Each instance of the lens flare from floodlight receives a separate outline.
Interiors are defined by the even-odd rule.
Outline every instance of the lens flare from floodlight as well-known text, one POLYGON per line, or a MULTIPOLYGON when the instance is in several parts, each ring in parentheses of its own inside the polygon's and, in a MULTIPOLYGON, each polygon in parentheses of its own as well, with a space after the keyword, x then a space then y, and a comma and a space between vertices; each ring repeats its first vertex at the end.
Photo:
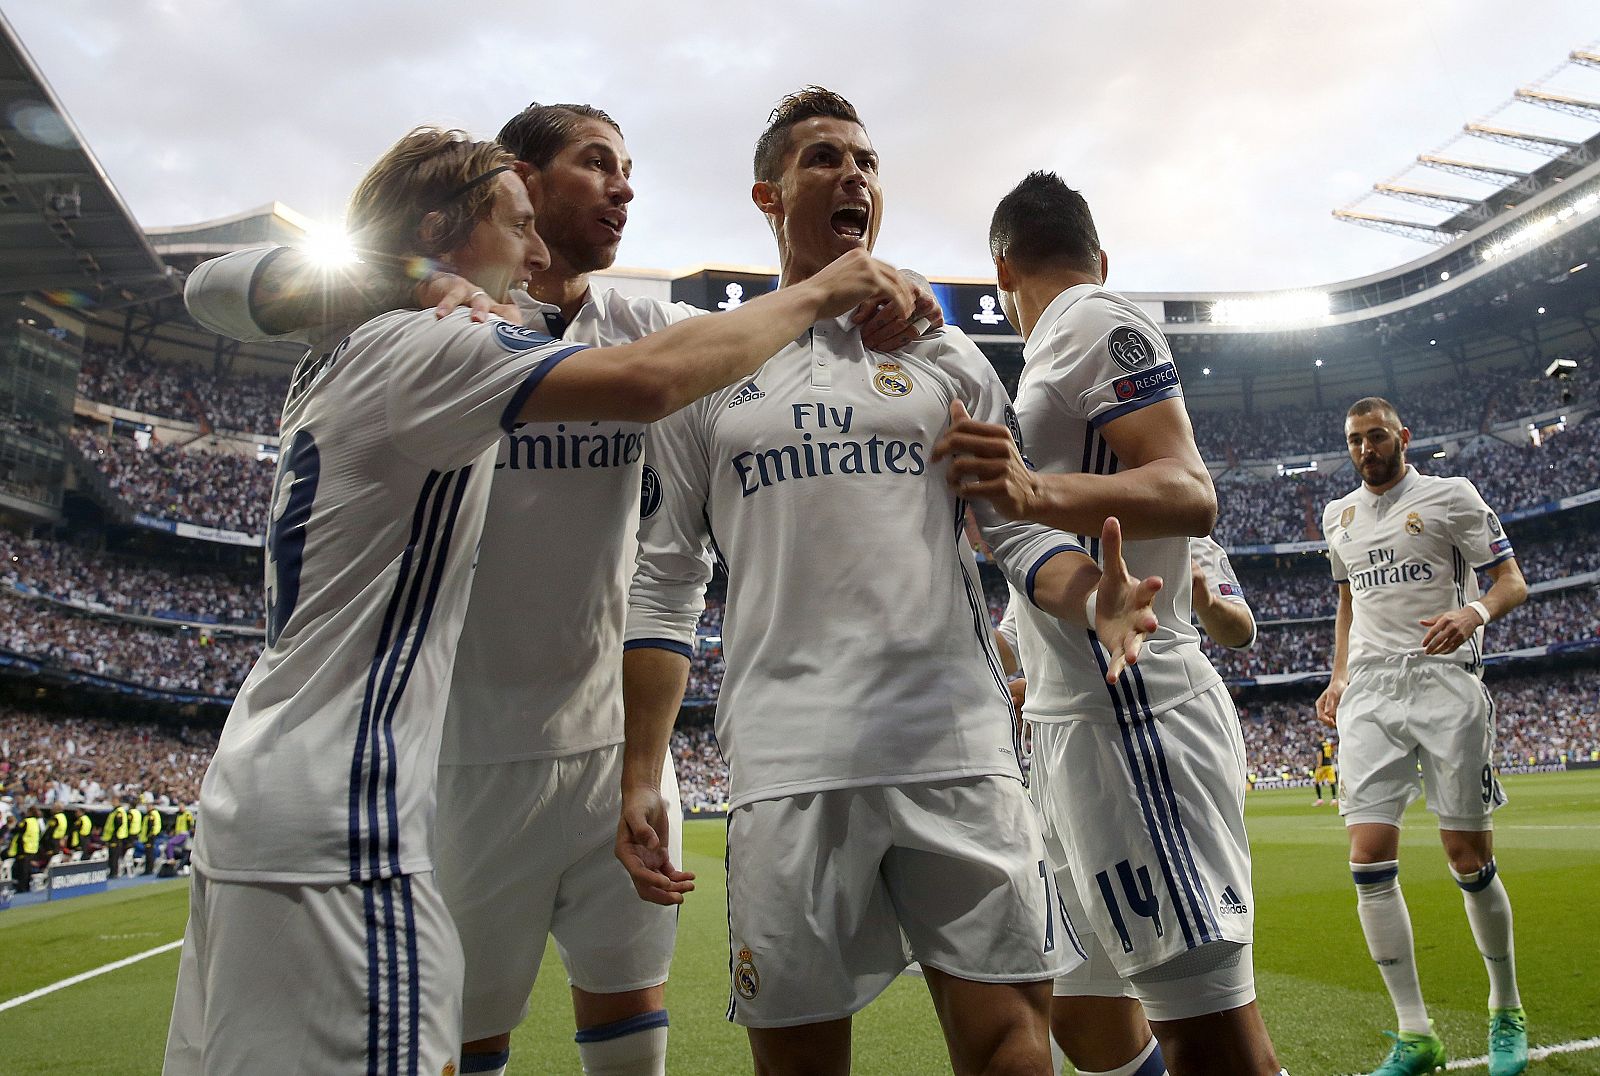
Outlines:
POLYGON ((1518 248, 1534 243, 1544 238, 1556 228, 1576 216, 1590 212, 1600 206, 1600 189, 1585 194, 1573 200, 1558 210, 1528 224, 1517 231, 1496 241, 1481 250, 1479 256, 1482 261, 1490 261, 1518 248))
POLYGON ((1331 315, 1329 293, 1317 291, 1302 291, 1252 298, 1222 299, 1212 303, 1210 309, 1211 323, 1244 326, 1291 326, 1316 324, 1327 320, 1331 315))
POLYGON ((342 268, 354 264, 359 260, 354 246, 349 236, 341 229, 327 227, 309 231, 300 243, 301 249, 319 265, 329 269, 342 268))

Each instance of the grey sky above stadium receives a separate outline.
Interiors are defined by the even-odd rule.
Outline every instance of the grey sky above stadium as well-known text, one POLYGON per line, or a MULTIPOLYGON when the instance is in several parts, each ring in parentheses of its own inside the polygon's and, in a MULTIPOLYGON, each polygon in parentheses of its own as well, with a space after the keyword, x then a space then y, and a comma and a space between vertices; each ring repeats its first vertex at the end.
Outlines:
MULTIPOLYGON (((198 222, 276 200, 331 222, 366 165, 417 122, 458 125, 486 137, 530 100, 594 102, 618 118, 635 159, 635 200, 619 263, 670 269, 708 262, 773 265, 772 238, 749 199, 751 145, 780 95, 810 81, 842 92, 858 105, 883 159, 886 211, 879 253, 936 275, 987 275, 987 219, 996 200, 1030 168, 1054 168, 1088 196, 1113 263, 1112 285, 1128 290, 1281 288, 1323 284, 1384 269, 1423 254, 1426 245, 1337 223, 1329 213, 1446 141, 1600 36, 1593 0, 1535 0, 1515 8, 1485 0, 1333 0, 1320 4, 1250 0, 1065 0, 996 4, 904 2, 775 4, 616 2, 453 5, 402 0, 279 0, 271 4, 200 0, 0 0, 3 9, 142 225, 198 222)), ((1516 106, 1496 119, 1557 135, 1594 128, 1530 106, 1516 106)), ((1552 87, 1600 100, 1600 72, 1567 72, 1552 87)), ((1459 149, 1479 160, 1530 164, 1538 159, 1478 141, 1459 149)), ((1483 193, 1482 188, 1433 174, 1432 186, 1483 193)), ((1372 206, 1405 217, 1409 206, 1372 206)))

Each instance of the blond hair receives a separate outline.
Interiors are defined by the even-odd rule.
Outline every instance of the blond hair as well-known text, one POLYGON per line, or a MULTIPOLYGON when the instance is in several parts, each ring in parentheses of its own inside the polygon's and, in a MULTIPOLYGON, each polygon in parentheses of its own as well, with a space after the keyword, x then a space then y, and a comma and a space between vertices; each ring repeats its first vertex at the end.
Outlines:
POLYGON ((351 196, 346 222, 356 247, 365 256, 394 257, 421 256, 435 258, 464 244, 477 222, 490 214, 498 185, 485 176, 510 165, 514 157, 497 143, 472 140, 464 131, 423 126, 413 130, 393 146, 369 169, 351 196))

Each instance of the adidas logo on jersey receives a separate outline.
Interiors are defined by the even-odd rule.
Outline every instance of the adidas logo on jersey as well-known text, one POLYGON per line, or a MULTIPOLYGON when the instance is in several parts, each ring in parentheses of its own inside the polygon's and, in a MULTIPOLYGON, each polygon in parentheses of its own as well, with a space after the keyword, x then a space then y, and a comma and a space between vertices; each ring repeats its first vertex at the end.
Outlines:
POLYGON ((1221 914, 1226 915, 1245 915, 1248 909, 1246 905, 1241 901, 1231 885, 1225 887, 1218 903, 1221 914))
POLYGON ((728 404, 729 409, 736 407, 744 403, 762 399, 766 395, 753 380, 744 385, 733 397, 728 404))

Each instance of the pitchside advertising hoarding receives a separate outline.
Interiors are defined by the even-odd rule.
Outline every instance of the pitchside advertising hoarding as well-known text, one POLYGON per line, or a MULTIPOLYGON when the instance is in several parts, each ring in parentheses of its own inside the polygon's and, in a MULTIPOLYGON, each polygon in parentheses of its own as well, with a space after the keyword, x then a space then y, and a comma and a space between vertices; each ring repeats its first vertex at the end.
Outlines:
MULTIPOLYGON (((942 309, 946 323, 978 338, 999 337, 1014 340, 1019 331, 1005 318, 994 284, 978 282, 935 282, 930 285, 942 309)), ((710 311, 729 310, 776 289, 778 281, 777 275, 741 270, 706 269, 672 281, 672 299, 710 311)))
POLYGON ((47 892, 49 901, 107 891, 110 874, 110 863, 104 859, 52 866, 48 870, 47 892))

